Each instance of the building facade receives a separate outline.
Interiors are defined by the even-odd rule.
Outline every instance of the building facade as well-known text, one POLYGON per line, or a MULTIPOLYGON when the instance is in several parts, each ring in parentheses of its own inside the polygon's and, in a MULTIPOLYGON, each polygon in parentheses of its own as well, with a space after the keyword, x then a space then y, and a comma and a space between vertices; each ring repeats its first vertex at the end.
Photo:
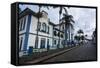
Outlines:
POLYGON ((64 40, 65 42, 65 36, 66 36, 64 32, 65 28, 65 24, 63 24, 59 23, 61 24, 55 24, 49 21, 51 20, 48 18, 48 13, 47 13, 44 11, 40 12, 42 13, 42 15, 38 20, 38 13, 36 13, 30 9, 28 8, 27 8, 19 14, 19 56, 21 56, 26 55, 28 50, 29 50, 30 47, 33 48, 33 52, 41 52, 54 49, 61 48, 65 47, 64 42, 65 44, 64 40), (39 43, 38 44, 38 45, 35 44, 39 43), (39 23, 38 21, 39 19, 39 23))

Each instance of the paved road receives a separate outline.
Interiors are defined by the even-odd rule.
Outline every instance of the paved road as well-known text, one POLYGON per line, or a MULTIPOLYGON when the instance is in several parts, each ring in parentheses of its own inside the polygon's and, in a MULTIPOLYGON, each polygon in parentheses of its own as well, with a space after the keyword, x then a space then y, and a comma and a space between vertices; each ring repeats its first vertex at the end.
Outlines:
POLYGON ((96 60, 96 45, 94 45, 90 42, 86 43, 83 43, 85 44, 81 46, 73 49, 73 50, 67 52, 62 54, 49 59, 41 62, 41 63, 52 62, 66 61, 70 61, 83 60, 96 60))

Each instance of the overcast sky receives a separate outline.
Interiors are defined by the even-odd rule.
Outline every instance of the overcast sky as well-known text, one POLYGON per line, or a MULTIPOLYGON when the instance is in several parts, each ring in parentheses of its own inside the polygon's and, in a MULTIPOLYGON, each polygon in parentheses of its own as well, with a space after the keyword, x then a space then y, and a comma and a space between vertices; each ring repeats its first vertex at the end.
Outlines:
MULTIPOLYGON (((85 32, 84 33, 88 35, 88 38, 91 38, 91 36, 94 30, 95 30, 96 24, 96 10, 92 8, 93 9, 89 8, 84 8, 70 7, 69 10, 66 6, 66 8, 68 12, 68 14, 72 15, 74 18, 75 23, 74 26, 74 30, 75 28, 74 33, 75 35, 79 29, 81 29, 85 32)), ((41 8, 41 10, 45 10, 48 14, 48 17, 51 19, 49 20, 56 24, 60 23, 59 22, 59 7, 55 9, 51 7, 49 9, 45 8, 41 8)), ((19 7, 20 7, 22 11, 26 8, 27 8, 27 7, 36 12, 38 12, 38 8, 39 9, 37 5, 19 5, 19 7)), ((64 11, 63 12, 64 14, 64 11)))

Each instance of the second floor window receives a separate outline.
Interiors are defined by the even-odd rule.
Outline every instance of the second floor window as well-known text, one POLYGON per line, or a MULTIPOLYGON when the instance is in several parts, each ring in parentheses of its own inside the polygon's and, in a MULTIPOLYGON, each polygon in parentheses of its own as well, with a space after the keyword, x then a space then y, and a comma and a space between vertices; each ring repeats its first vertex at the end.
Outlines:
POLYGON ((26 29, 25 28, 26 21, 26 17, 25 17, 23 22, 23 26, 22 30, 26 29))
POLYGON ((23 30, 22 29, 23 20, 22 18, 19 22, 19 31, 23 30))
POLYGON ((60 37, 60 32, 58 32, 58 37, 60 37))
POLYGON ((20 20, 19 29, 21 31, 25 29, 26 19, 26 17, 25 17, 20 20))
POLYGON ((48 29, 47 33, 49 33, 49 25, 48 28, 46 29, 48 29))
POLYGON ((42 29, 45 33, 46 31, 46 24, 44 22, 42 25, 42 29))
POLYGON ((61 34, 62 39, 63 38, 63 34, 61 34))

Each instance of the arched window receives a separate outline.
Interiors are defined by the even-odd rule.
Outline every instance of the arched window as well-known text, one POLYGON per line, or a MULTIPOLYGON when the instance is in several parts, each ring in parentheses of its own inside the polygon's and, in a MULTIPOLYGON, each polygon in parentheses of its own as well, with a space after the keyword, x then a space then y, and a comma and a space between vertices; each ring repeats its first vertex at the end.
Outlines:
POLYGON ((63 38, 63 34, 61 34, 62 39, 63 38))
POLYGON ((62 27, 62 30, 64 30, 64 24, 62 27))
POLYGON ((46 32, 46 24, 44 23, 43 22, 42 27, 43 31, 46 32))
POLYGON ((60 32, 58 32, 58 37, 60 37, 60 32))

